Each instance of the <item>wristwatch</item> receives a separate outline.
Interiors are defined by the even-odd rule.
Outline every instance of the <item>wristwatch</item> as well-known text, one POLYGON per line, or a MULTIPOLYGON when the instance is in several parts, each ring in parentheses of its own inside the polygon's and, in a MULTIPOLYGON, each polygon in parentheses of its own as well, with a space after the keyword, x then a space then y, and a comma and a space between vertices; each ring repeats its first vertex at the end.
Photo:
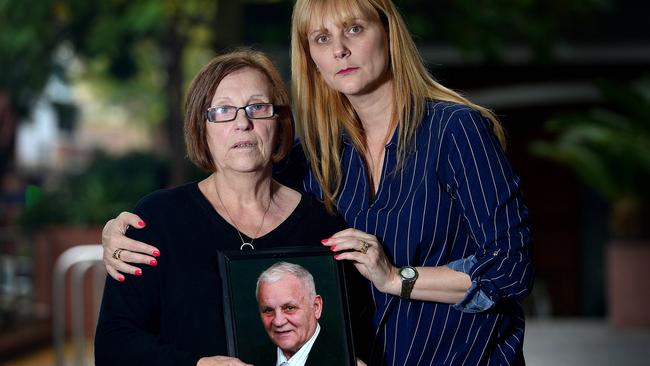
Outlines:
POLYGON ((402 283, 400 296, 405 299, 409 299, 415 283, 418 277, 418 271, 413 267, 409 266, 405 266, 400 268, 398 272, 402 283))

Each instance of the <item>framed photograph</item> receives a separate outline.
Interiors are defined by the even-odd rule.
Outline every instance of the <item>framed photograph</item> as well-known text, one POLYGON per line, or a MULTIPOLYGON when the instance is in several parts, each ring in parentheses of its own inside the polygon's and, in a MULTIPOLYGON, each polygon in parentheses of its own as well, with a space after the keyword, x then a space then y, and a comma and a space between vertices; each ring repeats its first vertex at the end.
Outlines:
POLYGON ((291 247, 268 250, 234 251, 219 252, 219 265, 223 288, 224 311, 229 355, 256 366, 270 365, 275 366, 278 352, 284 352, 303 343, 305 338, 314 339, 305 365, 343 365, 352 366, 356 364, 352 340, 345 278, 342 264, 334 259, 331 251, 323 247, 291 247), (307 324, 314 324, 316 302, 311 303, 307 313, 294 310, 303 306, 294 304, 301 295, 296 290, 292 292, 292 288, 308 288, 288 282, 285 275, 270 277, 260 285, 260 304, 256 292, 257 281, 260 275, 272 266, 282 268, 275 271, 285 271, 287 267, 304 269, 312 275, 316 293, 320 299, 320 313, 316 321, 320 330, 315 338, 316 330, 309 332, 307 324))

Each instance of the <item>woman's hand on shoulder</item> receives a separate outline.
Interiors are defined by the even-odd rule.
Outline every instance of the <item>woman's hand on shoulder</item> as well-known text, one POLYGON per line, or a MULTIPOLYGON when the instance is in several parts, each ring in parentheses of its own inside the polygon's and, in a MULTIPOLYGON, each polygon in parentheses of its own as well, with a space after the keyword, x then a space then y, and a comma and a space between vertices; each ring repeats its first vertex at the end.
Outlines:
POLYGON ((334 258, 338 260, 350 260, 361 274, 367 279, 370 280, 377 289, 382 292, 392 294, 399 294, 401 283, 399 279, 397 268, 390 262, 385 253, 382 245, 379 241, 376 236, 367 233, 353 228, 348 228, 333 235, 333 236, 322 241, 324 245, 329 246, 332 251, 337 252, 334 258))
POLYGON ((240 360, 236 358, 229 357, 223 356, 213 356, 211 357, 203 357, 197 362, 197 366, 252 366, 251 364, 245 363, 240 360))
POLYGON ((153 266, 157 265, 157 260, 153 257, 157 257, 161 254, 156 247, 126 237, 125 232, 129 226, 140 229, 146 226, 145 222, 137 215, 127 212, 122 212, 115 218, 108 221, 104 227, 102 232, 103 260, 109 275, 117 281, 123 282, 125 278, 122 273, 127 273, 137 275, 141 275, 143 271, 139 268, 129 264, 145 264, 153 266))

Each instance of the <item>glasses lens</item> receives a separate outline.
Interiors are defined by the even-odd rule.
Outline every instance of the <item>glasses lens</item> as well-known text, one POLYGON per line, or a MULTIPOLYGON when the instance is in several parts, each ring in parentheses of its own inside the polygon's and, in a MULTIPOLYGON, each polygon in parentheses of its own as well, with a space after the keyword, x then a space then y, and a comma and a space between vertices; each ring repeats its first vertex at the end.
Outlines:
POLYGON ((236 107, 228 106, 221 106, 219 107, 213 107, 208 109, 207 113, 207 117, 208 121, 213 122, 219 122, 228 121, 234 119, 237 109, 236 107))
POLYGON ((274 115, 274 111, 273 104, 267 103, 259 103, 257 104, 252 104, 245 107, 245 110, 248 117, 254 119, 269 118, 274 115))
POLYGON ((270 118, 274 116, 274 106, 270 103, 258 103, 256 104, 251 104, 244 107, 224 106, 212 107, 207 110, 206 117, 209 122, 227 122, 235 119, 239 109, 244 109, 248 118, 255 119, 259 119, 270 118))

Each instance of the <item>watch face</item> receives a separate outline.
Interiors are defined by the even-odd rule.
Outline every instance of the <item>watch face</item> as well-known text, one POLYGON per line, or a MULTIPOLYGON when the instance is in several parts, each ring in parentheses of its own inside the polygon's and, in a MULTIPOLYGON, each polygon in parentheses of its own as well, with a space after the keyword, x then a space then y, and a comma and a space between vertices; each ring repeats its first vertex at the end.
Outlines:
POLYGON ((406 279, 411 279, 415 277, 415 271, 413 268, 407 267, 405 267, 401 269, 400 272, 401 277, 405 278, 406 279))

